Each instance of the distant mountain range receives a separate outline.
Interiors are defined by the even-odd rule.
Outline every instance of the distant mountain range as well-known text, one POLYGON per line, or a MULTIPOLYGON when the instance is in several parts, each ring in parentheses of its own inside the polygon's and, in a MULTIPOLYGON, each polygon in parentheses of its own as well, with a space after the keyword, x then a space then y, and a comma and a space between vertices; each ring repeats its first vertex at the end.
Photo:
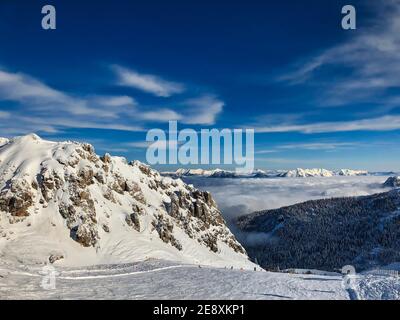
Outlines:
POLYGON ((334 171, 323 169, 303 169, 299 168, 294 170, 257 170, 247 173, 241 173, 233 171, 218 169, 213 170, 195 169, 179 169, 174 172, 163 172, 161 175, 173 177, 196 177, 194 176, 210 178, 280 178, 278 177, 287 178, 323 177, 346 176, 356 176, 379 175, 393 175, 395 172, 370 172, 363 170, 357 170, 343 169, 334 171))

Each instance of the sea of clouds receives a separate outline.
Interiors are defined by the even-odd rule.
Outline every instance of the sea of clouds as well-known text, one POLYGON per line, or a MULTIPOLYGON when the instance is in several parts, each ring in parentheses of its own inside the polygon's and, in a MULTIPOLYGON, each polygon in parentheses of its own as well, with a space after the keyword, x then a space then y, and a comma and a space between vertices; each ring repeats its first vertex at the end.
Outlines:
POLYGON ((362 196, 385 192, 391 190, 388 188, 383 188, 382 184, 387 180, 388 176, 361 176, 359 177, 341 177, 285 178, 261 179, 238 179, 191 177, 184 178, 185 182, 192 184, 197 188, 211 192, 231 230, 242 244, 249 245, 257 245, 272 240, 270 234, 256 232, 246 233, 239 231, 236 225, 235 221, 238 217, 258 211, 270 209, 275 209, 300 203, 310 200, 354 196, 362 196))
POLYGON ((285 178, 263 179, 234 179, 212 178, 192 177, 184 178, 185 182, 191 184, 200 189, 210 191, 216 201, 226 220, 230 222, 240 216, 254 212, 269 209, 274 209, 299 203, 311 200, 330 198, 353 196, 361 196, 384 192, 390 190, 381 186, 388 177, 384 176, 361 176, 359 177, 305 178, 285 178))

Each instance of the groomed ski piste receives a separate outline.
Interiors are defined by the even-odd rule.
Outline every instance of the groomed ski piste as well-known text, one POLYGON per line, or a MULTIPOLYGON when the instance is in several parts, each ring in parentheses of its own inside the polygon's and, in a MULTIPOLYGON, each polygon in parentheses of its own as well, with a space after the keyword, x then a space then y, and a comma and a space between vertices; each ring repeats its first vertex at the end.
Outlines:
POLYGON ((352 279, 350 286, 342 274, 315 272, 311 274, 277 273, 267 272, 261 269, 254 271, 226 268, 215 268, 203 266, 182 264, 158 260, 148 260, 142 262, 113 265, 105 265, 77 268, 64 268, 55 266, 43 267, 6 265, 3 261, 0 265, 0 299, 77 299, 81 300, 92 299, 121 299, 144 300, 153 299, 168 300, 172 299, 187 300, 191 299, 208 300, 224 299, 229 300, 365 300, 371 299, 375 300, 386 299, 396 300, 400 299, 400 280, 395 275, 367 273, 358 275, 352 279), (54 283, 50 282, 53 275, 54 283))

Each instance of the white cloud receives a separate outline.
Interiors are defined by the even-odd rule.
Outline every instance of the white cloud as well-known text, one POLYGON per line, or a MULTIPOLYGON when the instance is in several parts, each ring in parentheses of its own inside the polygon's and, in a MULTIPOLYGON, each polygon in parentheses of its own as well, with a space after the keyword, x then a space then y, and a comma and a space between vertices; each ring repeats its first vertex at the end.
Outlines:
POLYGON ((184 113, 184 117, 182 120, 184 123, 189 124, 212 125, 215 124, 217 116, 223 111, 224 103, 215 97, 210 95, 206 95, 196 98, 190 99, 185 101, 184 104, 189 107, 184 113))
POLYGON ((150 147, 151 146, 158 149, 162 150, 166 150, 169 146, 168 142, 163 140, 159 140, 161 141, 151 142, 144 141, 136 142, 132 142, 127 144, 127 146, 138 149, 146 149, 150 147))
MULTIPOLYGON (((272 146, 269 148, 262 149, 255 152, 258 155, 265 155, 288 151, 297 150, 302 149, 300 150, 319 151, 331 151, 339 149, 345 149, 362 146, 362 143, 350 142, 311 142, 309 143, 298 143, 284 144, 276 146, 272 146)), ((278 159, 279 162, 282 159, 278 159)))
POLYGON ((87 128, 106 129, 130 131, 140 131, 144 130, 127 115, 136 104, 135 100, 127 96, 112 96, 76 97, 51 87, 36 79, 28 75, 0 70, 0 101, 10 101, 18 104, 7 112, 0 111, 0 128, 10 134, 21 134, 34 131, 50 133, 55 133, 64 128, 87 128), (14 118, 12 122, 6 120, 11 117, 14 118), (131 108, 119 108, 123 106, 131 108))
POLYGON ((349 121, 323 122, 307 124, 288 124, 282 125, 260 126, 255 126, 256 132, 267 133, 298 132, 308 134, 318 133, 341 132, 364 131, 389 131, 400 130, 400 116, 394 115, 390 115, 381 117, 365 119, 349 121))
POLYGON ((136 106, 137 102, 131 97, 127 96, 120 96, 112 97, 114 96, 109 97, 103 96, 105 97, 97 97, 95 101, 100 104, 105 106, 112 107, 132 106, 136 106))
POLYGON ((174 110, 166 109, 160 109, 158 110, 142 112, 137 116, 141 118, 141 119, 156 122, 178 121, 182 119, 182 116, 175 111, 174 110))
POLYGON ((288 150, 295 149, 316 150, 333 150, 339 148, 344 148, 353 147, 359 145, 358 143, 346 142, 317 142, 313 143, 307 143, 291 144, 287 144, 276 147, 279 149, 290 149, 288 150))
POLYGON ((102 110, 105 112, 99 112, 99 107, 90 107, 89 105, 95 102, 86 99, 75 97, 61 91, 52 88, 40 81, 28 75, 20 73, 14 73, 0 70, 0 100, 12 101, 17 102, 37 112, 47 112, 57 110, 58 112, 63 111, 75 115, 92 115, 106 117, 114 117, 115 113, 111 110, 102 110))
POLYGON ((154 108, 150 111, 143 110, 140 112, 136 112, 135 117, 141 120, 153 122, 159 122, 178 121, 183 124, 200 125, 211 125, 215 124, 217 117, 223 110, 224 103, 215 97, 208 95, 190 99, 178 104, 180 109, 176 111, 168 108, 162 108, 156 109, 154 108))
POLYGON ((50 128, 72 128, 103 129, 136 132, 145 130, 140 125, 119 123, 115 121, 109 121, 102 119, 80 118, 80 117, 72 119, 68 117, 62 117, 52 116, 48 118, 36 117, 32 117, 18 116, 16 120, 22 123, 29 123, 30 126, 35 126, 40 130, 47 125, 50 128))
POLYGON ((275 149, 268 149, 264 150, 260 150, 255 152, 255 154, 270 154, 279 152, 275 149))
POLYGON ((179 110, 174 110, 170 108, 139 105, 135 99, 126 95, 112 96, 90 95, 86 96, 74 95, 55 89, 40 81, 26 74, 9 72, 0 69, 0 101, 16 103, 11 110, 0 111, 0 128, 10 134, 23 134, 27 132, 38 132, 55 133, 67 128, 78 128, 103 129, 129 131, 144 131, 145 124, 173 121, 178 121, 185 124, 213 124, 218 113, 222 111, 223 103, 212 96, 205 96, 181 102, 176 102, 179 110), (10 117, 14 118, 12 122, 6 120, 10 117))
POLYGON ((0 118, 3 119, 7 119, 11 117, 9 116, 11 116, 9 112, 1 111, 0 112, 0 118))
POLYGON ((67 97, 59 91, 55 90, 32 78, 23 74, 17 73, 11 73, 4 71, 0 70, 0 93, 3 99, 20 101, 22 102, 27 101, 31 99, 38 100, 42 99, 48 101, 57 101, 67 99, 67 97))
POLYGON ((150 147, 150 146, 155 149, 164 150, 170 150, 177 149, 179 145, 183 145, 183 142, 170 140, 169 141, 163 140, 160 140, 151 142, 147 141, 140 141, 127 143, 124 145, 137 149, 146 149, 150 147))
POLYGON ((165 80, 155 75, 146 74, 142 74, 132 70, 117 65, 111 66, 118 77, 119 84, 123 86, 132 87, 157 96, 162 97, 167 97, 184 92, 185 88, 183 84, 178 83, 165 80))

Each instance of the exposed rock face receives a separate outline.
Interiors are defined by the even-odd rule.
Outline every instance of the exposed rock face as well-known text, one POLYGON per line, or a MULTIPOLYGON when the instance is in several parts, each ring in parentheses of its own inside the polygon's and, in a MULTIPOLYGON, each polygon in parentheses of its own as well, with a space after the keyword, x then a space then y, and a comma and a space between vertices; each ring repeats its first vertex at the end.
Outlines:
POLYGON ((53 254, 49 257, 49 261, 52 265, 53 264, 57 261, 64 259, 64 256, 60 254, 53 254))
POLYGON ((152 225, 159 235, 162 241, 166 242, 164 243, 169 243, 173 246, 177 248, 178 250, 182 250, 182 246, 178 240, 174 237, 173 232, 174 226, 172 222, 167 218, 161 215, 159 215, 156 220, 152 222, 152 225))
POLYGON ((397 177, 392 177, 388 178, 384 184, 383 183, 383 187, 394 188, 399 188, 400 186, 400 177, 395 176, 397 177))
POLYGON ((137 161, 129 163, 124 159, 106 154, 101 157, 97 156, 92 145, 70 142, 57 143, 41 140, 36 134, 11 140, 0 149, 0 217, 6 217, 14 222, 21 222, 33 215, 48 212, 54 220, 60 219, 69 232, 71 238, 83 247, 101 249, 102 238, 113 233, 115 228, 123 227, 133 235, 145 234, 156 235, 163 242, 180 251, 185 249, 182 239, 186 237, 195 244, 203 247, 211 252, 220 254, 222 244, 226 245, 232 252, 246 256, 245 251, 226 226, 225 222, 212 197, 208 192, 202 192, 178 180, 160 176, 158 172, 137 161))
POLYGON ((334 271, 346 265, 354 265, 357 270, 361 270, 400 261, 400 190, 395 190, 390 192, 376 195, 362 197, 330 199, 311 201, 275 210, 267 210, 239 218, 238 227, 249 240, 243 242, 250 256, 257 259, 261 266, 271 270, 293 268, 316 269, 330 271, 334 271))
POLYGON ((144 214, 144 210, 137 205, 134 205, 132 209, 133 209, 133 212, 126 217, 126 221, 129 226, 134 227, 132 228, 139 232, 141 231, 140 219, 140 215, 144 214))
POLYGON ((0 210, 8 212, 13 216, 18 217, 24 217, 29 215, 28 210, 33 204, 34 191, 32 185, 27 182, 28 181, 21 179, 23 180, 13 180, 8 182, 8 188, 2 190, 0 194, 0 210))

